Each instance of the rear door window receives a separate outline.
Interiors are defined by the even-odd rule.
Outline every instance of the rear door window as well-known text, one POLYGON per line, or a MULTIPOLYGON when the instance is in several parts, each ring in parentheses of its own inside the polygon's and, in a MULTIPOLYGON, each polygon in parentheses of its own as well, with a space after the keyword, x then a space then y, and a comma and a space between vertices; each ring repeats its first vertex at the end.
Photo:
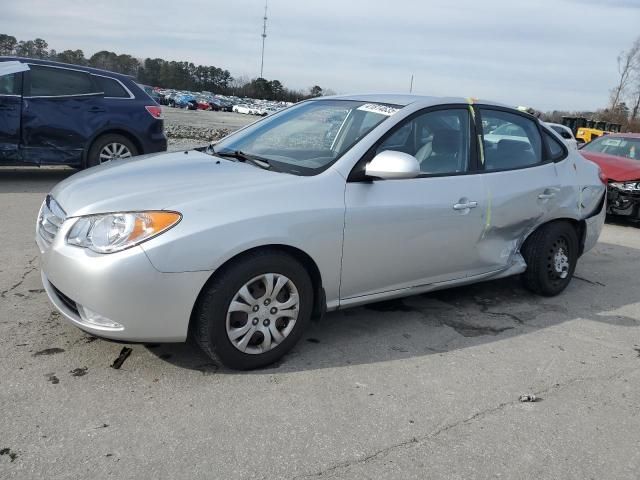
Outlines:
POLYGON ((102 76, 95 75, 93 76, 100 90, 104 91, 104 97, 111 98, 130 98, 130 96, 126 89, 123 87, 121 83, 114 79, 102 76))
POLYGON ((0 95, 21 95, 21 73, 16 73, 14 74, 0 76, 0 95))
POLYGON ((484 159, 484 171, 504 170, 522 168, 537 165, 542 162, 542 140, 536 122, 524 116, 512 113, 484 108, 480 108, 482 123, 484 159))
POLYGON ((79 71, 62 68, 37 65, 30 65, 30 96, 44 96, 48 97, 85 95, 99 93, 100 90, 94 84, 91 77, 88 73, 79 71))

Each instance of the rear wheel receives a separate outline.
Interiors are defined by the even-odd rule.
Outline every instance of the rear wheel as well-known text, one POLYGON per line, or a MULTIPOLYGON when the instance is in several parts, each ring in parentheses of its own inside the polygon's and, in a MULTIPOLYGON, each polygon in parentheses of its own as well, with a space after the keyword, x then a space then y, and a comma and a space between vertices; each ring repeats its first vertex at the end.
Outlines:
POLYGON ((577 263, 578 253, 578 238, 575 228, 567 222, 554 222, 541 227, 527 239, 521 251, 527 265, 527 269, 522 275, 523 284, 528 289, 535 293, 546 296, 554 296, 559 294, 567 287, 571 280, 577 263))
POLYGON ((108 134, 102 136, 95 140, 88 153, 87 162, 87 167, 95 166, 111 160, 124 159, 137 155, 139 152, 133 143, 128 138, 118 134, 108 134))
POLYGON ((251 369, 268 365, 279 359, 293 347, 299 339, 310 319, 313 305, 313 290, 310 278, 304 267, 292 257, 284 253, 275 251, 257 251, 246 256, 230 265, 217 275, 201 294, 195 313, 192 334, 196 342, 213 360, 235 369, 251 369))

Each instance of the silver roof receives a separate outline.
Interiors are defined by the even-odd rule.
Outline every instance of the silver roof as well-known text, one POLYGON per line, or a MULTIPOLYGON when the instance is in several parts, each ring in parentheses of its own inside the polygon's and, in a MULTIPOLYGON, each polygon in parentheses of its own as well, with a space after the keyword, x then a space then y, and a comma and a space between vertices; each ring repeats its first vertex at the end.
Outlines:
POLYGON ((425 106, 456 103, 459 104, 474 103, 486 105, 492 105, 513 108, 513 106, 502 104, 497 102, 475 99, 471 102, 469 98, 457 97, 443 97, 409 94, 352 94, 348 95, 341 95, 322 97, 318 98, 323 100, 327 99, 360 101, 367 102, 392 104, 404 107, 410 104, 419 103, 425 106))

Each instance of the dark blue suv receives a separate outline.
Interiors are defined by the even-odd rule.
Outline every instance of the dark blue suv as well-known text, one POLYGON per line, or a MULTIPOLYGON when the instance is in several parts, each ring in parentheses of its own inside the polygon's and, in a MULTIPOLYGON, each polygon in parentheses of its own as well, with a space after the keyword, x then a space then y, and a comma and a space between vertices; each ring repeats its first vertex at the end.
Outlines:
POLYGON ((41 60, 12 57, 0 57, 0 62, 17 61, 28 65, 29 71, 0 76, 0 165, 66 165, 82 168, 96 165, 107 160, 163 151, 168 147, 163 129, 162 110, 129 76, 92 68, 41 60))

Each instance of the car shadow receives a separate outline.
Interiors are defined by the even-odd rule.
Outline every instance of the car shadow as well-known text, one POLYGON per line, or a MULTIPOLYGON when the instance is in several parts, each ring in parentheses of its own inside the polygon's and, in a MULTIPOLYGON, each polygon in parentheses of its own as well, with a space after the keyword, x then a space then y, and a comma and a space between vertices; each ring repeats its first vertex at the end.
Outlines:
POLYGON ((609 224, 626 227, 633 227, 640 228, 640 220, 632 220, 627 217, 614 215, 607 215, 606 219, 606 223, 609 224))
MULTIPOLYGON (((639 301, 637 291, 629 285, 621 269, 628 269, 627 279, 634 276, 628 259, 640 256, 640 250, 602 242, 580 262, 573 281, 562 295, 551 298, 537 296, 522 288, 518 276, 378 303, 327 314, 321 321, 313 322, 294 349, 276 364, 246 374, 284 373, 392 361, 427 355, 439 354, 523 335, 579 318, 602 322, 624 328, 640 327, 640 316, 635 311, 629 315, 628 306, 639 301)), ((205 374, 238 372, 217 366, 194 345, 184 344, 151 345, 149 350, 162 359, 178 367, 200 371, 205 374)))
POLYGON ((0 167, 0 194, 5 193, 48 193, 54 185, 79 171, 79 170, 68 167, 0 167))

